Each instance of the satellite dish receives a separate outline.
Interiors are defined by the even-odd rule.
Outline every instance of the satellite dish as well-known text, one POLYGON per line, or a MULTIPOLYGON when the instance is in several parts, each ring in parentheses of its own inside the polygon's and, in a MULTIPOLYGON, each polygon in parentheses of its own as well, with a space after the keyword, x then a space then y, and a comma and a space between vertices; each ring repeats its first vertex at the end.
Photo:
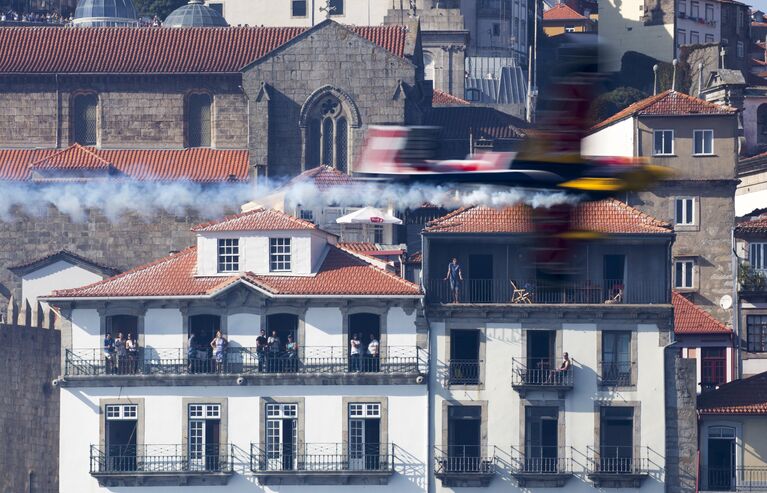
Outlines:
POLYGON ((719 304, 721 308, 726 310, 731 308, 732 307, 732 303, 733 301, 731 296, 729 295, 725 295, 720 298, 719 304))

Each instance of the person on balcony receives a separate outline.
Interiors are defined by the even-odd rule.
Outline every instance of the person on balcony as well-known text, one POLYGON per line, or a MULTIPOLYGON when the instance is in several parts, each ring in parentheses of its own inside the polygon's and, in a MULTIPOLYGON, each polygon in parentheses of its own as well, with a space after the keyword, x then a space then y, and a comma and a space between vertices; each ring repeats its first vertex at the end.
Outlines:
POLYGON ((114 341, 114 345, 115 361, 118 373, 122 374, 126 373, 127 369, 127 352, 125 344, 125 341, 121 332, 118 332, 117 338, 114 341))
POLYGON ((380 361, 379 356, 380 348, 380 344, 378 340, 373 333, 369 333, 369 342, 367 348, 367 352, 369 364, 368 365, 368 370, 374 372, 378 372, 380 368, 380 361))
POLYGON ((355 372, 360 372, 361 347, 361 343, 359 334, 355 333, 350 341, 350 371, 355 372))
POLYGON ((273 330, 271 336, 267 339, 268 349, 268 366, 269 372, 275 372, 279 371, 279 358, 282 347, 281 341, 276 331, 277 330, 273 330))
POLYGON ((188 369, 189 373, 194 373, 197 371, 199 363, 195 364, 197 357, 197 351, 198 351, 194 332, 188 338, 187 360, 188 364, 188 369))
POLYGON ((557 369, 555 374, 556 378, 556 382, 560 384, 564 383, 567 377, 567 373, 572 369, 572 363, 567 352, 563 352, 563 359, 560 365, 557 369))
POLYGON ((286 371, 293 372, 297 372, 298 354, 298 344, 294 340, 292 334, 289 334, 287 338, 286 348, 287 366, 286 371))
POLYGON ((105 373, 108 374, 112 373, 114 368, 114 342, 112 338, 111 333, 106 333, 103 343, 103 350, 105 361, 105 373))
POLYGON ((453 303, 459 303, 461 285, 463 280, 461 267, 456 257, 453 257, 448 266, 446 277, 444 279, 445 281, 449 281, 451 294, 453 303))
POLYGON ((216 332, 214 339, 210 343, 210 345, 213 350, 213 355, 215 367, 215 371, 219 373, 223 372, 224 368, 225 349, 227 342, 223 336, 220 330, 216 332))
POLYGON ((258 371, 263 373, 264 369, 264 362, 266 358, 266 353, 268 345, 268 340, 266 336, 266 331, 263 329, 261 329, 260 334, 256 340, 256 350, 258 361, 258 371))
POLYGON ((138 346, 137 342, 133 337, 131 333, 128 333, 125 343, 127 353, 128 365, 128 373, 134 374, 137 372, 138 354, 138 346))

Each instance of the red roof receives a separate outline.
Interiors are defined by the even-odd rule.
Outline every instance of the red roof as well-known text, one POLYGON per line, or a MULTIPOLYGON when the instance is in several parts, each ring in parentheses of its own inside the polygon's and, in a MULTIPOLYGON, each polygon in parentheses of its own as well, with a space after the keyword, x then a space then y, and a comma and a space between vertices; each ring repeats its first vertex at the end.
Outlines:
POLYGON ((729 115, 737 113, 737 109, 727 106, 711 103, 695 97, 679 92, 668 90, 659 94, 646 98, 631 105, 621 111, 592 127, 592 131, 601 128, 628 117, 636 115, 641 116, 685 116, 705 114, 710 115, 729 115))
POLYGON ((444 105, 466 105, 470 104, 468 101, 443 91, 436 89, 433 90, 432 104, 433 106, 444 105))
POLYGON ((586 20, 588 19, 564 3, 560 3, 551 8, 543 13, 543 20, 586 20))
POLYGON ((247 273, 231 276, 199 277, 195 276, 197 262, 195 246, 181 252, 85 287, 55 291, 52 296, 57 298, 104 297, 115 297, 208 296, 240 280, 273 295, 402 296, 419 296, 421 291, 418 286, 373 265, 332 245, 318 272, 312 276, 275 276, 247 273))
MULTIPOLYGON (((531 206, 519 204, 504 208, 494 208, 483 206, 464 207, 428 223, 423 232, 432 233, 531 233, 535 231, 531 206)), ((666 223, 656 219, 615 199, 608 199, 596 202, 585 202, 577 205, 573 215, 573 229, 609 234, 664 234, 671 233, 671 227, 666 223)))
POLYGON ((106 166, 110 166, 132 179, 164 181, 177 180, 189 180, 199 182, 215 182, 232 180, 243 181, 248 179, 248 166, 249 154, 247 150, 222 150, 206 148, 193 148, 173 150, 106 150, 80 146, 76 144, 64 150, 49 149, 45 150, 31 149, 0 149, 0 180, 24 181, 31 178, 30 170, 55 170, 96 169, 106 166))
POLYGON ((699 413, 705 415, 762 415, 767 414, 767 371, 748 378, 736 380, 722 385, 715 390, 705 392, 698 396, 697 405, 699 413))
POLYGON ((359 253, 374 252, 378 250, 375 244, 370 242, 340 242, 336 245, 340 248, 350 251, 359 253))
POLYGON ((672 302, 674 309, 674 331, 676 335, 709 334, 724 334, 728 335, 733 334, 731 330, 703 309, 692 302, 679 293, 675 292, 672 295, 672 302))
POLYGON ((283 212, 272 209, 260 208, 234 215, 228 216, 221 219, 208 222, 192 227, 192 232, 221 232, 267 230, 318 230, 317 226, 310 222, 296 218, 283 212))
POLYGON ((737 225, 735 229, 736 233, 767 233, 767 214, 762 214, 755 217, 745 221, 741 222, 737 225))
POLYGON ((357 181, 349 175, 340 171, 333 167, 323 165, 307 170, 291 180, 291 184, 302 181, 309 181, 313 183, 318 190, 326 190, 335 187, 349 185, 357 181))
MULTIPOLYGON (((9 27, 0 30, 0 73, 233 73, 306 31, 304 27, 249 27, 160 29, 121 27, 98 27, 83 29, 52 27, 9 27)), ((350 30, 400 57, 404 56, 406 33, 404 26, 347 26, 350 30)))

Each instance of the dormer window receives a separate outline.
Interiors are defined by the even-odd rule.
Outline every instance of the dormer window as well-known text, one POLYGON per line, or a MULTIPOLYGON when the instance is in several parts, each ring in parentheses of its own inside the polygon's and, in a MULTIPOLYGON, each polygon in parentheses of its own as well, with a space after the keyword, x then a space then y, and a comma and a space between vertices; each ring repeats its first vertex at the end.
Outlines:
POLYGON ((275 272, 283 272, 291 270, 291 238, 270 238, 270 271, 275 272))
POLYGON ((218 272, 226 273, 227 272, 235 272, 239 271, 239 239, 218 239, 218 272))

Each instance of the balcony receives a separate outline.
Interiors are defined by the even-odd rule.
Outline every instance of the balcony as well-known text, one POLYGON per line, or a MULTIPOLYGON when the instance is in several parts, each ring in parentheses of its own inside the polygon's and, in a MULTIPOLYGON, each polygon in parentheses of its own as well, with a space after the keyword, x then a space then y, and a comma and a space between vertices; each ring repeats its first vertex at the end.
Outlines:
POLYGON ((118 381, 122 385, 149 385, 153 379, 172 379, 178 385, 214 384, 227 377, 243 377, 245 383, 250 379, 265 384, 301 383, 313 378, 324 381, 331 378, 352 384, 397 383, 415 383, 415 377, 428 372, 428 351, 415 346, 394 346, 382 347, 380 357, 366 356, 350 357, 345 347, 301 347, 297 353, 282 352, 278 353, 258 352, 255 348, 231 347, 227 350, 222 361, 216 361, 208 350, 187 351, 181 348, 166 349, 142 347, 135 355, 120 359, 114 356, 106 358, 102 349, 66 349, 65 375, 69 381, 90 380, 118 381))
POLYGON ((572 461, 567 455, 567 447, 528 446, 523 449, 512 447, 510 464, 511 474, 517 481, 519 487, 562 487, 572 475, 572 461))
POLYGON ((599 450, 587 446, 588 466, 587 477, 598 487, 639 488, 643 480, 649 476, 649 448, 645 447, 619 446, 602 446, 599 450))
POLYGON ((741 262, 738 271, 738 278, 739 290, 743 293, 763 293, 767 292, 767 270, 763 269, 757 269, 752 267, 746 262, 741 262))
POLYGON ((569 370, 563 371, 556 369, 554 361, 546 359, 536 358, 532 359, 524 358, 512 358, 512 388, 518 392, 523 396, 527 391, 534 390, 549 390, 556 391, 563 395, 566 391, 572 390, 574 385, 574 376, 572 366, 569 370))
POLYGON ((208 445, 193 452, 180 445, 131 445, 103 447, 91 445, 90 452, 90 475, 97 479, 100 486, 105 487, 136 486, 226 485, 233 473, 233 445, 208 445))
POLYGON ((302 444, 295 453, 291 444, 278 443, 269 445, 259 444, 251 444, 250 468, 261 485, 277 484, 339 485, 341 484, 386 485, 394 472, 394 444, 361 444, 322 443, 302 444))
POLYGON ((701 467, 701 491, 745 491, 762 492, 767 491, 767 467, 701 467))
POLYGON ((481 360, 473 359, 451 359, 448 364, 448 374, 447 385, 480 385, 480 376, 481 360))
POLYGON ((602 366, 600 378, 600 385, 606 387, 628 387, 633 385, 632 370, 632 362, 602 362, 602 366))
POLYGON ((435 475, 445 487, 487 487, 495 474, 495 455, 490 453, 482 447, 470 445, 450 445, 445 447, 435 447, 434 451, 435 467, 435 475))
MULTIPOLYGON (((459 287, 458 302, 462 304, 512 304, 516 305, 559 304, 575 305, 626 304, 669 304, 669 291, 663 282, 651 283, 638 283, 625 286, 623 280, 606 280, 594 281, 590 280, 572 281, 555 285, 550 283, 531 281, 514 281, 513 286, 511 280, 488 279, 484 280, 468 279, 459 287)), ((454 302, 449 283, 441 279, 425 280, 426 302, 434 304, 450 304, 454 302)))

